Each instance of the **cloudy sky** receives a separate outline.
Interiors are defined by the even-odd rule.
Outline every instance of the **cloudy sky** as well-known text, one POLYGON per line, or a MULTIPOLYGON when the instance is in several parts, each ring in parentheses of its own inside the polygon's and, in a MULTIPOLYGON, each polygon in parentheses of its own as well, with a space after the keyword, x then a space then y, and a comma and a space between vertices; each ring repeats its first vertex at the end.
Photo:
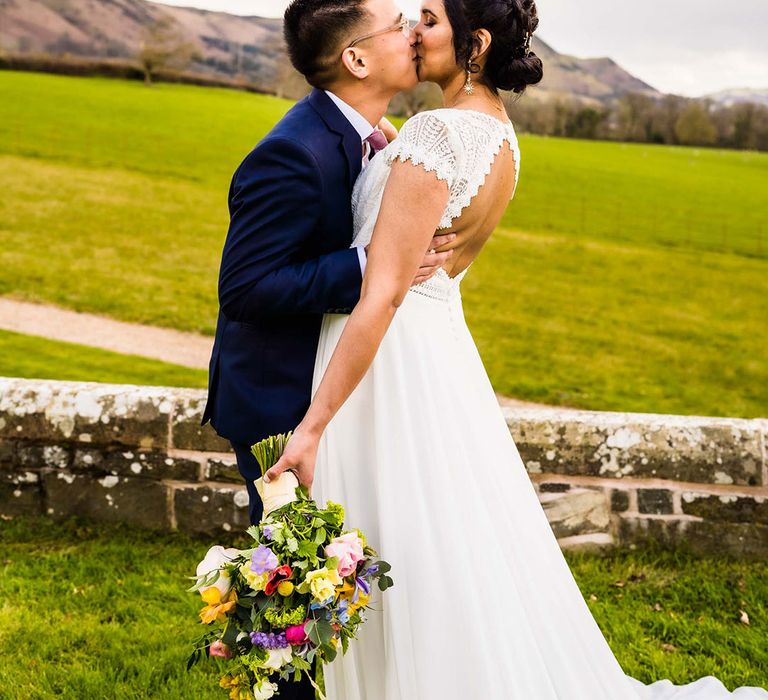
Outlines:
MULTIPOLYGON (((537 35, 559 52, 582 57, 609 56, 630 72, 660 90, 694 97, 724 89, 747 87, 768 89, 768 0, 668 0, 536 0, 540 21, 537 35)), ((161 0, 167 4, 191 6, 239 14, 272 17, 280 17, 289 0, 161 0)), ((420 0, 397 0, 410 16, 417 17, 420 0)))

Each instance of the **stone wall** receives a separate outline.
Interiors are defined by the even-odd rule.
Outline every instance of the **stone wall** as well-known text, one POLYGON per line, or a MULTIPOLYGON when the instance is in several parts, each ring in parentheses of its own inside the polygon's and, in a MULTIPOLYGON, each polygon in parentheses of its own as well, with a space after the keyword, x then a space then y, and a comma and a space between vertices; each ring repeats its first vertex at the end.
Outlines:
MULTIPOLYGON (((206 534, 244 529, 248 524, 247 495, 228 445, 209 428, 198 427, 206 393, 198 390, 0 378, 0 516, 42 512, 56 518, 77 515, 105 521, 122 521, 157 529, 179 529, 206 534)), ((666 542, 685 541, 695 549, 729 551, 744 555, 768 556, 768 466, 765 443, 768 421, 661 415, 504 407, 505 417, 557 538, 563 547, 627 545, 650 538, 666 542)))

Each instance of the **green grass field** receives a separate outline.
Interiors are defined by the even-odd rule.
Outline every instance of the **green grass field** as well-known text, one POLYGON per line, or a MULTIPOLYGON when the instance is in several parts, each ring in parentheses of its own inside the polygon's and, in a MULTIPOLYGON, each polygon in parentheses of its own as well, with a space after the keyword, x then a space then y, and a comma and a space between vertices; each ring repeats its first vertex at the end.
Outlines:
POLYGON ((41 379, 82 380, 85 376, 90 381, 113 383, 207 388, 207 372, 147 359, 142 357, 125 355, 70 343, 54 341, 0 330, 0 354, 3 370, 0 375, 41 379))
MULTIPOLYGON (((768 323, 768 214, 764 203, 768 176, 768 154, 572 140, 520 135, 522 159, 518 192, 494 238, 463 283, 467 316, 496 391, 523 399, 595 409, 743 416, 768 415, 768 323)), ((147 88, 138 83, 0 71, 0 294, 136 321, 212 333, 216 311, 216 275, 227 224, 226 196, 231 175, 240 160, 290 105, 274 98, 226 90, 167 85, 147 88)), ((0 360, 0 375, 10 372, 4 360, 0 360)))
MULTIPOLYGON (((0 644, 0 687, 6 700, 101 700, 107 698, 170 700, 214 700, 228 697, 217 685, 216 665, 197 665, 189 675, 184 670, 185 660, 200 629, 197 619, 199 596, 184 592, 190 575, 212 542, 179 534, 154 534, 122 526, 67 521, 59 524, 44 518, 18 518, 2 524, 0 536, 0 644)), ((740 685, 768 686, 768 651, 764 643, 768 628, 768 564, 717 557, 703 558, 684 553, 641 549, 602 556, 566 555, 581 590, 624 671, 646 683, 667 677, 679 685, 711 673, 731 689, 740 685), (749 625, 740 621, 742 609, 749 617, 749 625)), ((226 545, 246 545, 234 539, 226 545)))

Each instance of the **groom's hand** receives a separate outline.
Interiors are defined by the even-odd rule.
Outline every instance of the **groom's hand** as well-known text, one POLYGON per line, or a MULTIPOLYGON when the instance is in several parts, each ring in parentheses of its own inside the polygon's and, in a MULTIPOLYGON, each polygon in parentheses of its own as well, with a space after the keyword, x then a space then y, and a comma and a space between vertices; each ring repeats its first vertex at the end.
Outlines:
POLYGON ((442 252, 435 252, 440 248, 454 240, 457 234, 441 234, 433 237, 429 248, 413 281, 412 285, 420 284, 433 276, 445 263, 453 254, 453 249, 442 252))

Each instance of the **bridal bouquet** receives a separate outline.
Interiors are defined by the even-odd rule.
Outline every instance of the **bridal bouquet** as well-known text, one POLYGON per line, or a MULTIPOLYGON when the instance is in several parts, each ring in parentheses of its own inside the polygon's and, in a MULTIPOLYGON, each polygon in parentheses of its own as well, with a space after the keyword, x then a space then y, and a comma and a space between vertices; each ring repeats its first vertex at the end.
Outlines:
MULTIPOLYGON (((365 535, 357 529, 343 530, 344 507, 329 501, 325 510, 318 507, 290 470, 265 484, 261 478, 254 482, 264 503, 264 515, 260 523, 247 529, 254 546, 244 550, 212 546, 198 566, 191 591, 200 593, 204 606, 198 615, 207 628, 189 658, 187 669, 206 656, 222 658, 228 669, 219 682, 233 700, 263 700, 277 693, 276 678, 300 680, 302 670, 323 699, 322 693, 309 672, 314 658, 326 664, 336 657, 340 643, 343 654, 363 623, 374 581, 382 592, 394 583, 387 573, 391 568, 366 541, 365 535)), ((291 434, 267 438, 251 448, 263 473, 277 462, 291 434)))

